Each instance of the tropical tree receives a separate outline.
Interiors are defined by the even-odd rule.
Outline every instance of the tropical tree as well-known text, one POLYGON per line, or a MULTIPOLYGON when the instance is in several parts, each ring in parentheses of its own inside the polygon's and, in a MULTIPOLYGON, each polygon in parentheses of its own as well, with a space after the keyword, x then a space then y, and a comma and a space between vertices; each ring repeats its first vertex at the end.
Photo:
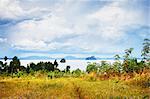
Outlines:
POLYGON ((70 66, 66 66, 66 72, 70 72, 70 66))
POLYGON ((120 56, 118 54, 114 56, 115 60, 115 62, 113 64, 112 68, 114 72, 119 72, 119 74, 122 70, 122 65, 120 61, 120 56))
POLYGON ((55 60, 54 63, 54 67, 57 68, 58 66, 57 60, 55 60))
POLYGON ((17 56, 14 56, 11 62, 10 63, 10 69, 11 73, 17 72, 19 68, 21 63, 20 62, 20 61, 17 56))
POLYGON ((143 58, 143 60, 150 60, 150 39, 144 39, 143 47, 142 51, 142 55, 141 55, 143 58))
POLYGON ((37 71, 37 69, 36 64, 32 62, 32 63, 29 64, 29 67, 32 69, 30 70, 37 71))
POLYGON ((125 51, 125 55, 124 56, 125 60, 128 60, 130 58, 131 54, 134 49, 132 48, 127 49, 125 51))
POLYGON ((105 61, 101 61, 101 65, 99 70, 101 73, 105 73, 109 71, 111 67, 111 65, 105 61))
POLYGON ((50 62, 46 62, 45 65, 45 70, 48 71, 54 71, 54 65, 50 62))
POLYGON ((0 73, 2 70, 3 66, 3 62, 1 60, 0 62, 0 73))
POLYGON ((135 58, 131 57, 131 56, 133 49, 134 48, 130 48, 130 49, 125 50, 125 54, 124 58, 125 56, 123 63, 123 70, 126 72, 130 72, 137 71, 141 68, 138 66, 137 58, 135 58))
POLYGON ((28 64, 26 70, 27 74, 31 73, 30 72, 30 68, 28 64))

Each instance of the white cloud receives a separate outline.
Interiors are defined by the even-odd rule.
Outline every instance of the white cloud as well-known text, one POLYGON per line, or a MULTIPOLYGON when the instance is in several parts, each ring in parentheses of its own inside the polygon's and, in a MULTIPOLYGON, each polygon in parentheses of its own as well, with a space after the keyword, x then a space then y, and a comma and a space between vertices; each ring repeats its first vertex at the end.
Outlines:
POLYGON ((49 14, 50 12, 50 8, 46 8, 34 7, 34 6, 30 8, 26 8, 22 6, 21 5, 21 1, 17 0, 0 0, 0 18, 3 19, 8 19, 17 20, 34 18, 38 18, 42 16, 42 14, 49 14))
POLYGON ((0 38, 0 43, 4 43, 8 41, 7 40, 6 38, 0 38))
MULTIPOLYGON (((121 7, 122 3, 116 2, 106 5, 98 10, 94 11, 91 13, 84 13, 80 12, 80 7, 83 5, 79 2, 76 2, 78 3, 71 1, 73 2, 65 2, 60 4, 60 3, 56 4, 51 11, 51 15, 43 14, 41 20, 27 20, 20 23, 13 27, 13 28, 11 32, 13 33, 9 35, 10 41, 10 42, 14 48, 24 50, 29 50, 50 51, 56 51, 60 50, 66 52, 88 52, 109 53, 120 52, 124 48, 119 45, 117 45, 119 41, 125 38, 126 32, 127 27, 133 26, 138 24, 142 24, 142 16, 140 12, 132 10, 128 11, 125 7, 125 5, 121 7)), ((34 12, 38 11, 37 10, 31 9, 28 13, 34 12)), ((36 14, 34 15, 32 16, 36 16, 36 14)))
POLYGON ((6 19, 4 18, 12 19, 16 19, 16 18, 21 16, 23 14, 23 10, 19 5, 19 1, 15 0, 0 0, 0 17, 6 19))
POLYGON ((118 39, 118 38, 122 39, 123 35, 124 37, 125 31, 127 26, 133 26, 139 24, 143 23, 142 22, 141 17, 142 17, 139 12, 130 10, 130 11, 125 9, 125 8, 121 6, 122 2, 113 2, 115 3, 110 3, 109 5, 102 8, 92 14, 91 13, 88 17, 94 20, 97 20, 97 23, 101 25, 101 27, 97 30, 101 33, 102 37, 110 39, 118 39))

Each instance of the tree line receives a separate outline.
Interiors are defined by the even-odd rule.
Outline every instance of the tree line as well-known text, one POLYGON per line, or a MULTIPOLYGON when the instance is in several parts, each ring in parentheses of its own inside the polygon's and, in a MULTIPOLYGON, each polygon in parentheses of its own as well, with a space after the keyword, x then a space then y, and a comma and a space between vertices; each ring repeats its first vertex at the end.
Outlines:
POLYGON ((123 61, 121 62, 120 58, 121 59, 120 55, 118 55, 118 54, 114 56, 115 60, 116 61, 112 64, 109 64, 109 63, 105 61, 101 61, 101 63, 92 63, 88 64, 87 69, 86 67, 86 72, 91 73, 89 72, 94 72, 104 74, 110 74, 114 73, 118 74, 123 73, 132 73, 134 72, 139 73, 143 71, 145 69, 150 69, 150 40, 148 39, 144 39, 143 48, 141 52, 141 57, 142 57, 140 61, 137 60, 139 59, 132 56, 132 53, 134 49, 132 48, 127 49, 126 48, 125 53, 123 57, 123 61))
MULTIPOLYGON (((114 56, 115 60, 116 61, 112 64, 110 64, 105 61, 101 61, 101 63, 91 63, 87 65, 86 71, 87 73, 94 72, 102 74, 110 74, 114 73, 119 74, 124 72, 127 73, 131 73, 135 72, 139 73, 143 71, 143 69, 147 68, 150 69, 150 40, 148 39, 144 39, 143 48, 141 52, 141 56, 142 58, 139 62, 138 59, 132 56, 133 48, 127 49, 126 48, 123 60, 123 62, 120 61, 120 55, 116 55, 114 56)), ((70 71, 70 66, 66 66, 66 69, 61 71, 58 67, 59 64, 58 63, 56 59, 53 63, 49 61, 50 62, 38 62, 37 64, 33 63, 33 62, 27 65, 27 67, 22 66, 20 61, 18 57, 16 56, 14 56, 10 62, 9 66, 6 61, 8 58, 5 56, 4 58, 5 62, 0 61, 0 73, 2 74, 6 74, 11 75, 19 73, 20 71, 27 74, 33 73, 39 71, 44 71, 48 73, 49 77, 52 77, 53 73, 58 76, 59 73, 61 76, 65 73, 77 74, 78 77, 81 73, 82 73, 80 69, 75 70, 71 72, 70 71)), ((64 58, 63 61, 64 62, 65 62, 64 58)))

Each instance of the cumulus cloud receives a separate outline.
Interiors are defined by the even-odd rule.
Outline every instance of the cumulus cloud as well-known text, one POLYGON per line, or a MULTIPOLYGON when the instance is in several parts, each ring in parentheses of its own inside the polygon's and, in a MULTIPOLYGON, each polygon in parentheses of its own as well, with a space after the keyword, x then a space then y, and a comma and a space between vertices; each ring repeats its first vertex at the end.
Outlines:
POLYGON ((42 16, 42 14, 49 13, 47 12, 51 13, 50 12, 49 8, 45 8, 35 7, 28 8, 21 6, 21 1, 19 0, 0 0, 0 19, 3 20, 3 19, 10 20, 20 20, 25 19, 38 18, 42 16))
POLYGON ((0 0, 0 18, 5 19, 5 18, 12 19, 12 18, 15 19, 23 14, 23 9, 19 6, 19 2, 16 0, 11 0, 13 1, 9 0, 0 0))
MULTIPOLYGON (((27 20, 23 21, 12 27, 11 32, 9 36, 10 42, 13 48, 23 50, 29 50, 50 51, 54 51, 56 52, 61 50, 62 52, 77 53, 85 52, 86 53, 94 52, 99 53, 117 53, 123 50, 124 48, 119 43, 125 38, 127 34, 126 33, 128 29, 128 27, 133 27, 136 25, 145 25, 145 23, 143 23, 143 17, 140 11, 132 9, 128 10, 126 7, 127 2, 119 2, 113 1, 95 10, 94 8, 92 12, 85 11, 85 13, 81 12, 83 11, 82 7, 86 5, 86 1, 82 2, 69 1, 65 2, 58 3, 49 10, 52 13, 46 12, 43 13, 45 14, 39 14, 35 13, 32 12, 37 12, 39 9, 37 8, 38 9, 33 8, 28 11, 28 14, 33 13, 32 16, 34 17, 38 15, 42 17, 41 18, 40 20, 31 19, 33 20, 27 20)), ((21 13, 27 13, 27 12, 18 7, 19 10, 17 15, 16 13, 12 18, 23 14, 19 14, 21 13)), ((48 8, 39 8, 45 10, 43 11, 47 11, 48 8)), ((6 17, 8 15, 2 14, 6 17)), ((13 3, 18 5, 18 1, 17 3, 13 3)), ((86 10, 86 7, 83 9, 86 10)))

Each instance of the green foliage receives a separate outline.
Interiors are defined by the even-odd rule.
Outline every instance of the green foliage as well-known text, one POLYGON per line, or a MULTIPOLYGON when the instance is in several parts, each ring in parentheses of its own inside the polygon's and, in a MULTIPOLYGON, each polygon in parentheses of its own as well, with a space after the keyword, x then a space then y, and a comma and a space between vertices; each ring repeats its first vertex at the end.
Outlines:
POLYGON ((63 77, 64 73, 57 70, 55 70, 54 73, 54 77, 57 78, 63 77))
POLYGON ((101 65, 99 71, 103 73, 109 71, 111 67, 110 64, 105 61, 101 61, 101 65))
POLYGON ((44 69, 48 71, 54 71, 54 65, 50 62, 46 62, 45 64, 45 68, 44 69))
POLYGON ((0 68, 4 67, 3 66, 3 62, 1 60, 0 62, 0 68))
POLYGON ((150 60, 150 39, 144 39, 143 47, 142 51, 142 55, 141 55, 143 58, 143 60, 150 60))
POLYGON ((129 72, 138 71, 140 69, 138 65, 137 66, 138 62, 137 64, 137 59, 136 58, 134 59, 133 57, 132 59, 124 60, 123 65, 123 69, 125 72, 129 72))
POLYGON ((72 72, 72 73, 74 77, 80 77, 82 73, 82 72, 79 68, 77 69, 72 72))
POLYGON ((140 70, 141 66, 138 66, 137 58, 132 58, 131 53, 132 55, 133 48, 132 48, 125 50, 125 56, 123 57, 125 57, 122 65, 123 67, 123 71, 128 72, 135 72, 133 71, 138 72, 140 70))
MULTIPOLYGON (((87 65, 86 72, 90 73, 94 72, 96 75, 101 75, 101 74, 107 77, 108 77, 108 75, 114 74, 114 76, 116 72, 116 74, 127 73, 135 73, 133 72, 139 73, 145 69, 150 69, 149 53, 150 51, 150 41, 149 39, 145 39, 143 45, 142 55, 143 59, 141 61, 137 61, 137 58, 132 57, 133 48, 126 49, 123 62, 120 61, 120 57, 121 58, 118 54, 114 56, 115 60, 116 61, 112 64, 105 62, 107 61, 102 61, 99 63, 90 63, 87 65)), ((57 68, 58 66, 57 60, 54 61, 54 63, 50 62, 40 62, 36 64, 35 63, 31 63, 25 68, 24 66, 20 66, 20 60, 15 56, 10 63, 10 65, 7 65, 6 61, 4 64, 1 60, 0 63, 0 72, 11 74, 17 74, 17 77, 20 77, 24 72, 22 71, 26 71, 27 74, 33 76, 38 76, 45 75, 51 78, 68 77, 72 76, 75 77, 79 77, 84 73, 79 69, 75 70, 72 72, 70 72, 70 66, 66 66, 66 69, 63 71, 61 71, 57 68)), ((6 57, 3 59, 7 60, 8 58, 6 57)))
POLYGON ((27 68, 26 71, 28 75, 30 72, 30 68, 27 64, 27 68))
POLYGON ((3 63, 4 62, 0 61, 0 73, 2 73, 3 63))
POLYGON ((30 69, 30 75, 33 76, 34 76, 35 72, 34 70, 30 69))
POLYGON ((89 63, 86 69, 86 70, 88 73, 93 72, 97 72, 98 68, 97 63, 90 63, 90 65, 89 63))
POLYGON ((121 57, 117 54, 114 56, 115 60, 119 60, 120 58, 121 57))
POLYGON ((124 56, 125 60, 131 59, 130 58, 130 56, 133 50, 133 48, 130 48, 125 50, 125 55, 124 56))
MULTIPOLYGON (((91 72, 104 73, 108 74, 109 73, 120 73, 124 72, 129 73, 137 72, 137 73, 141 71, 145 68, 150 68, 150 61, 145 62, 142 60, 138 62, 137 59, 137 58, 132 57, 133 48, 128 48, 130 49, 126 49, 125 52, 123 63, 120 62, 120 57, 119 55, 115 55, 115 61, 112 65, 108 63, 105 61, 101 61, 101 63, 100 64, 96 63, 92 63, 88 64, 87 68, 86 69, 86 70, 89 74, 91 72)), ((148 56, 149 52, 149 46, 148 48, 149 43, 147 42, 148 43, 144 43, 146 47, 143 49, 145 49, 144 53, 145 51, 145 57, 148 56)), ((147 39, 146 41, 148 41, 147 39)))
POLYGON ((54 72, 48 72, 48 78, 52 78, 50 79, 54 78, 54 72))
POLYGON ((54 71, 54 64, 53 64, 50 62, 40 62, 36 64, 34 63, 30 63, 29 67, 34 71, 44 70, 47 71, 54 71))
POLYGON ((54 67, 57 68, 58 66, 57 60, 55 60, 54 63, 54 67))
POLYGON ((115 61, 112 66, 113 67, 111 67, 113 71, 117 73, 121 73, 123 69, 122 66, 121 62, 119 61, 115 61))
POLYGON ((20 71, 19 70, 16 74, 16 75, 18 78, 24 75, 24 72, 20 71))
POLYGON ((20 66, 20 64, 21 64, 19 59, 17 58, 19 57, 14 56, 16 57, 13 57, 12 61, 10 63, 10 72, 13 73, 17 72, 20 66))
POLYGON ((115 60, 115 61, 111 67, 113 71, 114 72, 121 73, 123 70, 122 65, 120 61, 120 56, 118 54, 114 56, 115 60))
POLYGON ((66 66, 66 72, 70 72, 70 66, 66 66))

